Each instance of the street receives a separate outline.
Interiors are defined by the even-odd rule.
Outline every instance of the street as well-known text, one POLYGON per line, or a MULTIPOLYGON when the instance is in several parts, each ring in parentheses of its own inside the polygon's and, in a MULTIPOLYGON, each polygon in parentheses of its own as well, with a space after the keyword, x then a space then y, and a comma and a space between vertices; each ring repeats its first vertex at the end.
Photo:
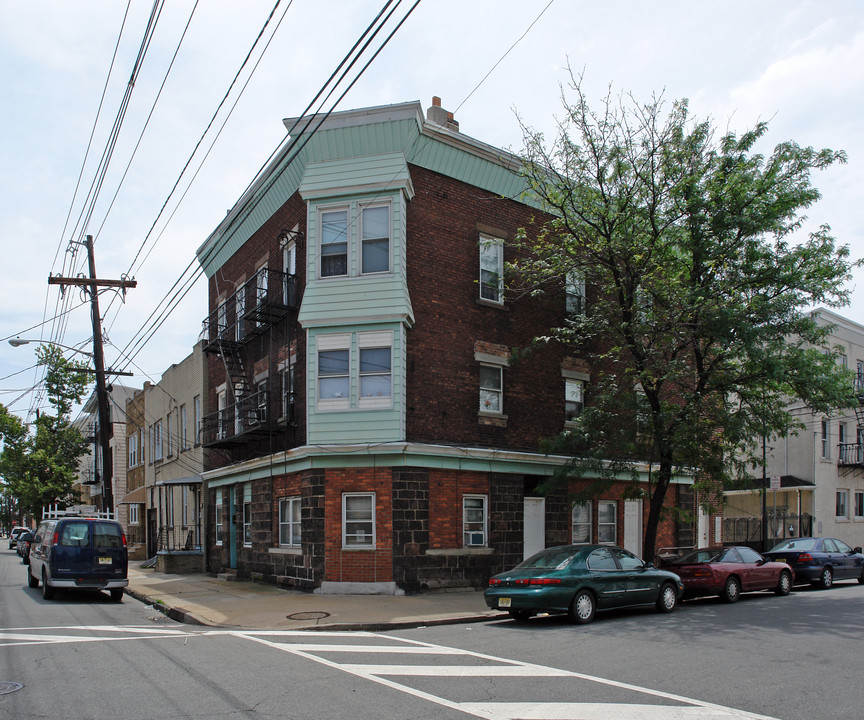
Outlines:
POLYGON ((593 625, 575 627, 562 618, 537 618, 525 624, 503 621, 422 628, 385 633, 243 632, 181 625, 128 597, 120 604, 111 603, 107 594, 61 594, 51 603, 26 586, 26 569, 14 553, 2 547, 0 557, 0 718, 196 718, 200 717, 311 718, 563 718, 649 720, 752 718, 859 718, 864 695, 856 676, 864 626, 860 614, 864 586, 843 582, 828 592, 802 588, 785 598, 766 593, 751 594, 732 606, 710 599, 686 602, 671 616, 644 610, 600 614, 593 625))

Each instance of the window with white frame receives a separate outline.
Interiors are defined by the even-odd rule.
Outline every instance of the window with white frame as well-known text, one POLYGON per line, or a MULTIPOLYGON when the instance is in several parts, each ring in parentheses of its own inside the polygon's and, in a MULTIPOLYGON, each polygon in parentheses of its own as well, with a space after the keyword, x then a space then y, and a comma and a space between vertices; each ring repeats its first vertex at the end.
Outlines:
POLYGON ((136 503, 131 503, 129 506, 129 525, 136 526, 140 524, 140 515, 139 508, 140 506, 136 503))
POLYGON ((252 546, 252 488, 251 483, 245 483, 243 487, 243 540, 244 546, 252 546))
POLYGON ((152 434, 153 456, 154 463, 163 459, 162 422, 159 418, 152 426, 152 434))
POLYGON ((224 439, 227 435, 227 397, 226 390, 223 389, 217 392, 217 439, 224 439))
POLYGON ((227 313, 227 301, 223 301, 218 305, 217 312, 217 330, 220 337, 224 337, 227 331, 228 326, 227 313))
POLYGON ((258 423, 267 423, 268 394, 267 389, 268 383, 266 378, 256 383, 256 399, 255 418, 258 423))
POLYGON ((586 286, 584 275, 578 271, 574 270, 567 273, 565 280, 565 293, 566 313, 570 316, 580 316, 585 314, 586 306, 585 300, 586 286))
POLYGON ((296 269, 296 243, 289 240, 283 249, 283 269, 284 273, 283 288, 283 304, 288 305, 292 304, 294 298, 296 269))
POLYGON ((201 413, 202 408, 201 403, 201 395, 196 395, 193 399, 193 416, 195 444, 198 445, 201 441, 201 422, 202 418, 201 413))
POLYGON ((269 273, 267 265, 264 265, 256 270, 256 304, 259 308, 267 301, 269 288, 269 273))
POLYGON ((291 497, 285 498, 279 500, 279 542, 280 546, 289 547, 301 547, 301 497, 291 497))
POLYGON ((320 214, 321 240, 321 254, 320 267, 321 277, 345 276, 348 272, 348 213, 347 209, 323 211, 320 214))
POLYGON ((487 545, 487 497, 483 495, 464 495, 463 500, 463 543, 465 547, 483 547, 487 545))
POLYGON ((317 353, 318 409, 323 411, 344 410, 354 407, 362 409, 392 408, 393 331, 371 331, 319 336, 316 341, 317 353))
POLYGON ((479 412, 502 414, 503 410, 503 366, 480 364, 479 369, 479 412))
POLYGON ((175 435, 176 432, 174 415, 173 411, 169 411, 167 417, 167 456, 172 457, 174 453, 175 435))
POLYGON ((179 424, 180 446, 180 450, 189 450, 188 438, 187 417, 187 409, 185 403, 179 407, 179 424))
POLYGON ((572 511, 572 544, 591 544, 591 536, 592 505, 589 500, 588 502, 574 504, 572 511))
POLYGON ((824 459, 829 459, 830 457, 829 421, 826 419, 821 420, 821 457, 824 459))
POLYGON ((138 457, 138 436, 136 433, 132 433, 129 437, 128 442, 128 467, 133 468, 137 466, 139 462, 138 457))
POLYGON ((235 312, 236 316, 235 321, 235 339, 238 341, 242 341, 245 334, 245 327, 244 316, 246 311, 245 302, 245 284, 237 293, 235 297, 235 312))
POLYGON ((281 375, 282 399, 281 405, 282 417, 291 420, 293 419, 294 401, 294 364, 290 363, 288 367, 282 370, 281 375))
POLYGON ((583 402, 584 382, 580 380, 565 378, 565 420, 569 422, 574 420, 581 415, 583 408, 583 402))
POLYGON ((503 240, 487 236, 480 236, 479 254, 480 274, 479 281, 481 299, 497 303, 503 303, 503 240))
POLYGON ((848 503, 849 491, 845 489, 840 489, 836 491, 835 518, 838 520, 849 520, 849 510, 848 503))
POLYGON ((375 493, 344 493, 342 500, 342 544, 344 549, 366 549, 375 547, 375 493))
POLYGON ((318 407, 323 410, 346 409, 350 407, 350 349, 351 337, 349 333, 340 335, 320 336, 317 340, 318 357, 317 361, 318 383, 318 407))
POLYGON ((361 274, 389 272, 390 268, 390 205, 382 205, 363 208, 361 212, 361 274))
POLYGON ((864 491, 856 490, 854 494, 854 520, 864 520, 864 491))
POLYGON ((392 332, 382 333, 358 333, 359 367, 359 407, 389 407, 392 403, 392 332))
POLYGON ((214 520, 215 536, 215 541, 217 545, 221 545, 223 542, 223 492, 220 488, 215 491, 215 516, 214 520))
POLYGON ((615 544, 617 541, 617 501, 600 501, 598 504, 598 542, 602 544, 615 544))

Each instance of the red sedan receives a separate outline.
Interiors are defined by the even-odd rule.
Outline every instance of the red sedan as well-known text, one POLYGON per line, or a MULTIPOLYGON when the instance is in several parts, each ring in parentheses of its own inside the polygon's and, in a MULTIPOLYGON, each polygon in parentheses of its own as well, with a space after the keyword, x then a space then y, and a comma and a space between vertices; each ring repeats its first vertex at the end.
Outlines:
POLYGON ((727 602, 737 602, 742 592, 772 590, 778 595, 789 595, 793 584, 793 572, 787 563, 771 561, 749 547, 738 546, 697 549, 678 559, 664 563, 664 567, 679 575, 684 585, 685 597, 698 597, 718 595, 727 602))

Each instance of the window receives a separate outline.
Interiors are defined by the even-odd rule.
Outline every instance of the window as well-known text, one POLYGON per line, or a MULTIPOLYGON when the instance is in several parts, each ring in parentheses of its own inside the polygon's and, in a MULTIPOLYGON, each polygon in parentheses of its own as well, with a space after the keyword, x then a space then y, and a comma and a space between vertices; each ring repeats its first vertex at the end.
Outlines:
POLYGON ((245 284, 237 293, 235 297, 235 311, 236 315, 235 322, 235 339, 238 341, 242 341, 244 337, 245 324, 243 319, 245 314, 245 284))
POLYGON ((172 457, 174 453, 174 439, 176 430, 174 426, 175 424, 173 412, 169 411, 167 418, 167 456, 172 457))
POLYGON ((615 544, 617 540, 617 502, 613 501, 604 501, 598 503, 598 542, 602 544, 615 544))
POLYGON ((138 464, 138 435, 134 433, 129 436, 128 443, 128 468, 135 468, 138 464))
POLYGON ((481 236, 479 256, 480 260, 480 298, 486 300, 497 303, 503 303, 503 241, 496 238, 481 236))
POLYGON ((391 347, 372 348, 374 347, 365 348, 361 347, 359 351, 359 371, 361 404, 365 398, 386 398, 388 403, 391 395, 391 347))
POLYGON ((217 545, 221 545, 223 541, 223 491, 220 489, 215 491, 215 520, 214 524, 215 532, 215 541, 217 545))
POLYGON ((617 570, 618 568, 614 558, 611 552, 608 548, 599 548, 590 554, 587 561, 588 568, 591 570, 603 570, 601 571, 617 570))
POLYGON ((465 547, 482 547, 487 545, 487 499, 485 495, 465 495, 463 499, 463 541, 465 547))
POLYGON ((140 520, 139 505, 135 503, 129 504, 129 524, 135 526, 140 525, 140 520))
POLYGON ((590 544, 591 540, 591 532, 592 506, 590 502, 574 504, 572 511, 572 544, 590 544))
POLYGON ((266 303, 268 295, 269 283, 269 273, 266 265, 257 270, 255 282, 256 290, 256 305, 259 307, 266 303))
POLYGON ((578 271, 571 271, 566 275, 565 284, 565 291, 566 313, 570 316, 580 316, 585 314, 585 279, 583 274, 578 271))
POLYGON ((344 399, 347 407, 349 399, 349 349, 318 350, 319 399, 323 401, 344 399))
POLYGON ((503 392, 503 368, 499 366, 483 365, 479 365, 479 383, 480 387, 479 398, 479 408, 480 412, 494 413, 500 414, 503 410, 503 404, 502 400, 503 392))
POLYGON ((283 250, 283 269, 285 274, 283 284, 283 305, 290 306, 294 304, 296 281, 296 245, 293 241, 289 241, 283 250))
POLYGON ((267 380, 265 379, 257 383, 256 388, 256 406, 255 410, 256 414, 256 419, 258 423, 267 423, 267 404, 268 406, 267 380))
POLYGON ((280 546, 292 547, 300 547, 301 543, 301 497, 293 497, 279 500, 279 542, 280 546))
POLYGON ((282 402, 281 406, 282 412, 282 417, 291 422, 294 418, 294 365, 290 364, 288 368, 284 369, 281 374, 282 382, 282 402))
POLYGON ((572 421, 581 415, 583 408, 583 392, 584 384, 582 380, 565 379, 565 421, 572 421))
POLYGON ((371 493, 347 493, 343 495, 342 517, 343 537, 343 548, 347 549, 368 548, 375 548, 375 516, 374 511, 375 495, 371 493))
POLYGON ((319 336, 316 342, 318 353, 318 409, 322 411, 346 410, 352 407, 366 409, 392 407, 392 357, 393 335, 392 331, 364 332, 319 336), (356 338, 356 351, 352 349, 356 338))
POLYGON ((181 450, 189 450, 187 424, 187 414, 186 405, 184 404, 179 407, 179 424, 180 442, 181 450))
POLYGON ((390 212, 389 205, 363 208, 361 215, 361 274, 388 272, 390 268, 390 212))
POLYGON ((245 483, 243 490, 243 542, 245 546, 252 546, 252 490, 251 483, 245 483))
POLYGON ((217 393, 217 439, 224 439, 227 434, 227 400, 226 391, 223 389, 217 393))
POLYGON ((824 460, 830 458, 829 431, 829 424, 828 420, 821 420, 821 456, 824 460))
POLYGON ((854 518, 857 520, 864 520, 864 491, 855 491, 854 498, 854 518))
POLYGON ((846 443, 846 424, 842 422, 838 424, 838 442, 841 446, 846 443))
POLYGON ((222 301, 217 308, 217 329, 219 337, 224 337, 226 334, 228 325, 227 316, 227 301, 222 301))
POLYGON ((162 433, 162 423, 161 419, 155 422, 152 427, 153 449, 153 461, 161 461, 163 458, 162 433))
POLYGON ((321 212, 321 277, 345 276, 348 272, 347 257, 348 246, 347 237, 348 225, 347 221, 348 215, 347 210, 321 212))
POLYGON ((614 548, 612 552, 622 570, 635 570, 644 568, 644 562, 629 552, 619 548, 614 548))
POLYGON ((200 444, 201 440, 201 398, 199 394, 193 398, 193 418, 195 438, 195 445, 200 444))
POLYGON ((837 520, 849 520, 848 509, 848 490, 836 490, 836 505, 835 516, 837 520))

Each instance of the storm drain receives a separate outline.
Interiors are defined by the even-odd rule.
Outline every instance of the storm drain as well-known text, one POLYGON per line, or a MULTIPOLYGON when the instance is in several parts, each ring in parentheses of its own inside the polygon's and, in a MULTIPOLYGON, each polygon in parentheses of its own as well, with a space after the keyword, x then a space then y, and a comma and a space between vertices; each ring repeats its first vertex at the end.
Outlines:
POLYGON ((20 683, 14 682, 0 681, 0 695, 4 694, 8 694, 22 689, 24 685, 20 683))
POLYGON ((330 613, 323 611, 307 611, 305 612, 296 612, 285 617, 290 620, 318 620, 326 618, 330 616, 330 613))

